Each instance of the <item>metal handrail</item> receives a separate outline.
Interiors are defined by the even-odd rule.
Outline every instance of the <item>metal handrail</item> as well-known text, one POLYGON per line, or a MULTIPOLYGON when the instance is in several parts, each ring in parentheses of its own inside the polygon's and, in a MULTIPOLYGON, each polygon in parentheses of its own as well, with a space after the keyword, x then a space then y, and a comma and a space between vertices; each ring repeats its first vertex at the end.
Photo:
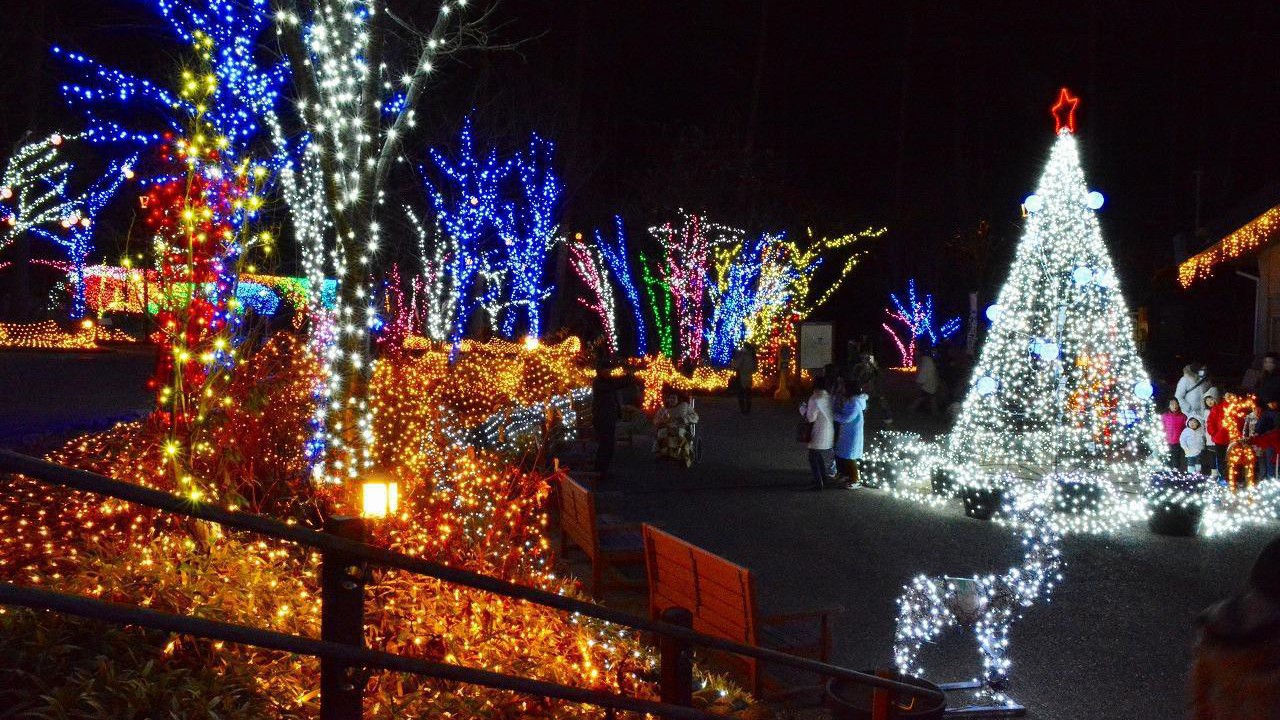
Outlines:
POLYGON ((592 603, 413 557, 255 514, 227 510, 210 504, 198 503, 167 493, 112 479, 96 473, 67 467, 0 448, 0 471, 16 473, 40 480, 242 530, 248 531, 328 552, 338 553, 378 566, 403 570, 471 588, 525 601, 680 640, 695 645, 890 691, 907 696, 943 700, 943 694, 934 690, 769 649, 735 642, 703 634, 687 628, 611 609, 592 603))
POLYGON ((302 655, 335 659, 352 666, 409 673, 444 680, 461 682, 626 711, 644 713, 683 720, 722 720, 722 716, 680 706, 569 686, 456 665, 440 663, 338 643, 189 616, 168 613, 127 605, 0 582, 0 604, 51 610, 67 614, 124 625, 132 625, 302 655))

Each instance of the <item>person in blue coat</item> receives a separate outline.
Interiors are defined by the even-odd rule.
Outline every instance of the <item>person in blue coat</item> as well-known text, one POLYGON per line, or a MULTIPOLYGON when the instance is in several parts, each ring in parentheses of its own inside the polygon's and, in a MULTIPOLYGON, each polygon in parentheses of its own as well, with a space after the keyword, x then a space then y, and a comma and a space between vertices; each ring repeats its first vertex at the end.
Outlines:
POLYGON ((865 416, 869 397, 857 383, 851 383, 838 402, 833 419, 838 427, 837 439, 834 447, 839 473, 847 478, 843 487, 851 489, 861 486, 857 461, 863 457, 865 416))

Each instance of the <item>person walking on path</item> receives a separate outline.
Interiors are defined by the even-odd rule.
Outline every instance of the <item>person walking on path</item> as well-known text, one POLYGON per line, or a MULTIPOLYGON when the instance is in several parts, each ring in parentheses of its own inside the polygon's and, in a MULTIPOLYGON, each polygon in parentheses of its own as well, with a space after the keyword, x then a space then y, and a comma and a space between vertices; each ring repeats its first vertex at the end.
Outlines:
POLYGON ((864 442, 865 412, 870 398, 859 385, 854 384, 847 390, 833 418, 838 427, 837 439, 834 448, 839 474, 845 477, 845 489, 852 489, 860 486, 860 479, 858 462, 863 456, 864 442))
POLYGON ((1280 536, 1263 549, 1253 565, 1245 589, 1240 593, 1208 608, 1198 619, 1200 633, 1191 674, 1192 720, 1280 720, 1280 536))
POLYGON ((807 445, 808 453, 808 460, 813 480, 811 490, 822 491, 827 480, 833 476, 834 417, 832 396, 828 389, 832 383, 831 376, 824 376, 817 379, 812 393, 808 400, 801 404, 800 413, 811 426, 807 445))
POLYGON ((733 382, 740 409, 743 414, 749 414, 751 410, 751 396, 753 377, 757 367, 757 361, 754 346, 749 342, 744 342, 735 354, 730 364, 731 369, 736 373, 733 382))
POLYGON ((1207 368, 1202 364, 1193 362, 1184 367, 1183 374, 1175 388, 1175 397, 1178 401, 1183 412, 1189 417, 1197 417, 1203 423, 1207 418, 1207 411, 1204 406, 1204 399, 1206 392, 1212 388, 1207 372, 1207 368))
POLYGON ((1181 410, 1178 400, 1174 398, 1169 400, 1169 412, 1161 415, 1166 441, 1169 447, 1170 463, 1173 469, 1185 471, 1187 469, 1185 456, 1180 445, 1180 438, 1182 431, 1186 428, 1187 417, 1181 410))

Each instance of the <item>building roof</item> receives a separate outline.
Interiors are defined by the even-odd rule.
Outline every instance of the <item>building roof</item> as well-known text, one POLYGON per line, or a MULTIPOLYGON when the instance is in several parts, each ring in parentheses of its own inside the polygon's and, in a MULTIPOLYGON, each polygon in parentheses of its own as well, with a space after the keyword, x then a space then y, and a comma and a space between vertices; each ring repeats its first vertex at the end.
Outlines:
POLYGON ((1207 248, 1181 263, 1178 268, 1178 277, 1180 285, 1185 288, 1212 275, 1216 266, 1234 259, 1244 257, 1269 245, 1280 238, 1280 183, 1274 183, 1241 204, 1239 208, 1218 225, 1210 235, 1219 239, 1207 248))

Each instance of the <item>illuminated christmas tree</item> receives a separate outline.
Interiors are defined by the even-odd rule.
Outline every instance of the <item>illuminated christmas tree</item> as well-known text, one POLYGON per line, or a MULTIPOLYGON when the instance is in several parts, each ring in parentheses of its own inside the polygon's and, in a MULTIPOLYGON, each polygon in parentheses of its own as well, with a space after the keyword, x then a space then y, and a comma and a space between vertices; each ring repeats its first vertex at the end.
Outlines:
POLYGON ((946 457, 961 474, 1010 472, 1019 478, 1066 470, 1092 470, 1134 481, 1136 471, 1153 468, 1163 445, 1152 400, 1152 387, 1136 351, 1130 317, 1096 217, 1104 197, 1086 186, 1075 133, 1074 111, 1078 101, 1063 88, 1053 109, 1057 136, 1037 190, 1026 199, 1027 222, 1008 279, 987 316, 993 321, 955 427, 948 439, 946 457))

